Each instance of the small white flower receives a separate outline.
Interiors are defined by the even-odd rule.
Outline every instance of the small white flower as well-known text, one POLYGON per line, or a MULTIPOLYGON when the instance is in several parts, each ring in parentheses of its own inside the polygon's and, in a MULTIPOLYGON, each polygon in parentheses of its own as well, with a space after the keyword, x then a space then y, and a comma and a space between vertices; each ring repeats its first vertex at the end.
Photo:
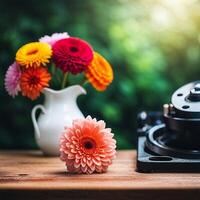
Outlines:
POLYGON ((52 46, 58 41, 62 39, 65 39, 69 37, 68 33, 66 32, 62 32, 64 33, 55 33, 50 36, 46 35, 40 38, 39 41, 40 42, 48 43, 48 44, 52 46))

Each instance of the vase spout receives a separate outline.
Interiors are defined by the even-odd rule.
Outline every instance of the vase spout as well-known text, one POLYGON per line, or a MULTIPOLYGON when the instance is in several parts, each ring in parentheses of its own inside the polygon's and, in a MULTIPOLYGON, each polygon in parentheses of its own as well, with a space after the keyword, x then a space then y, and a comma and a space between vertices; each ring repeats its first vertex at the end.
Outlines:
POLYGON ((46 98, 49 97, 51 97, 60 98, 68 96, 72 99, 76 99, 79 95, 84 94, 86 94, 86 90, 82 87, 79 85, 73 85, 61 90, 54 90, 50 88, 44 88, 43 93, 44 93, 46 98))
POLYGON ((79 85, 75 85, 67 88, 68 89, 68 93, 70 94, 72 98, 76 99, 79 95, 86 94, 86 90, 82 87, 79 85))
POLYGON ((63 102, 63 104, 74 102, 75 103, 78 96, 84 94, 86 94, 86 90, 82 87, 79 85, 73 85, 61 90, 54 90, 50 88, 44 88, 43 92, 45 96, 45 105, 48 107, 52 104, 63 102))

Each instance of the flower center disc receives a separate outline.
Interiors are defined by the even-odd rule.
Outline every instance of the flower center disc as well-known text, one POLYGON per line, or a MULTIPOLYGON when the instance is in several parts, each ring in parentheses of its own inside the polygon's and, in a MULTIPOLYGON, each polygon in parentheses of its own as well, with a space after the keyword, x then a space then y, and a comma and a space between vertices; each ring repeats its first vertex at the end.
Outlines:
POLYGON ((40 81, 38 77, 34 76, 29 79, 29 84, 32 85, 38 84, 39 80, 40 81))
POLYGON ((75 47, 70 47, 70 50, 73 52, 77 52, 79 50, 75 47))
POLYGON ((96 142, 91 138, 83 138, 82 140, 82 144, 83 148, 86 153, 93 153, 95 151, 96 147, 96 142))
POLYGON ((32 55, 37 53, 39 51, 37 49, 34 49, 29 51, 28 50, 27 55, 32 55))

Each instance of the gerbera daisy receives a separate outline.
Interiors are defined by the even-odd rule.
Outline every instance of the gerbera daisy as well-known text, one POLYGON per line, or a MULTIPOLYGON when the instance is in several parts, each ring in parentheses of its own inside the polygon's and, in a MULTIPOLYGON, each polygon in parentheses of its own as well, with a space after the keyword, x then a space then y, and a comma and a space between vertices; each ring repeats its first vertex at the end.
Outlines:
POLYGON ((46 66, 47 63, 49 63, 49 59, 51 58, 52 52, 51 47, 49 44, 40 42, 33 42, 23 46, 17 51, 16 56, 16 60, 20 65, 26 67, 24 68, 35 67, 40 67, 41 65, 46 66))
POLYGON ((92 85, 96 90, 101 91, 105 90, 110 83, 112 82, 113 78, 113 72, 112 68, 106 59, 98 53, 96 51, 94 54, 94 57, 92 61, 89 65, 86 71, 85 70, 85 74, 87 78, 92 85))
POLYGON ((87 68, 88 64, 92 61, 93 57, 93 52, 92 48, 88 43, 83 40, 79 39, 80 38, 68 37, 70 38, 60 40, 54 44, 53 49, 53 60, 56 66, 57 67, 61 69, 64 73, 69 72, 73 74, 81 73, 83 71, 87 68))
POLYGON ((22 74, 20 80, 20 85, 23 97, 24 96, 26 96, 33 100, 37 98, 44 87, 48 87, 50 85, 48 84, 51 78, 51 76, 45 67, 39 67, 37 68, 29 68, 22 72, 22 74))
POLYGON ((19 65, 15 62, 8 68, 8 69, 5 76, 5 88, 9 95, 12 95, 10 96, 15 97, 18 93, 20 90, 19 80, 21 75, 21 73, 19 65))
POLYGON ((58 41, 62 39, 65 39, 69 37, 68 33, 66 32, 62 33, 55 33, 50 36, 46 35, 40 38, 39 41, 42 42, 47 43, 52 46, 58 41))
POLYGON ((111 129, 105 127, 105 121, 98 121, 89 116, 85 119, 80 119, 74 120, 72 126, 65 129, 65 131, 61 137, 60 144, 61 160, 66 161, 67 170, 72 173, 86 173, 90 174, 94 172, 105 172, 115 156, 116 152, 115 147, 116 149, 116 140, 112 138, 115 135, 111 133, 111 129))

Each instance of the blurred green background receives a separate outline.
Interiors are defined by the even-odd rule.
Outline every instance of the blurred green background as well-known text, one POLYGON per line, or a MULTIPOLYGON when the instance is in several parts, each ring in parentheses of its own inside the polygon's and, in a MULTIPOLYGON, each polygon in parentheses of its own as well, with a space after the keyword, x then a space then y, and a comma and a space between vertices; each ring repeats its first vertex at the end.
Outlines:
POLYGON ((30 113, 33 106, 43 101, 42 97, 38 100, 33 102, 26 98, 18 96, 14 99, 6 94, 4 87, 4 79, 5 73, 9 65, 13 62, 16 50, 22 45, 29 42, 34 41, 46 34, 51 34, 55 32, 67 32, 72 36, 80 37, 88 41, 94 48, 108 59, 114 68, 115 77, 114 81, 107 91, 100 93, 96 92, 91 86, 87 86, 88 95, 79 98, 79 106, 85 115, 89 114, 100 119, 104 119, 112 129, 118 142, 118 149, 134 148, 136 139, 136 116, 139 111, 144 110, 158 110, 162 109, 162 104, 168 102, 173 91, 183 84, 195 80, 200 79, 200 1, 194 0, 94 0, 18 0, 0 0, 0 83, 0 148, 4 149, 8 148, 19 149, 37 148, 36 144, 34 140, 33 127, 31 122, 30 113))

